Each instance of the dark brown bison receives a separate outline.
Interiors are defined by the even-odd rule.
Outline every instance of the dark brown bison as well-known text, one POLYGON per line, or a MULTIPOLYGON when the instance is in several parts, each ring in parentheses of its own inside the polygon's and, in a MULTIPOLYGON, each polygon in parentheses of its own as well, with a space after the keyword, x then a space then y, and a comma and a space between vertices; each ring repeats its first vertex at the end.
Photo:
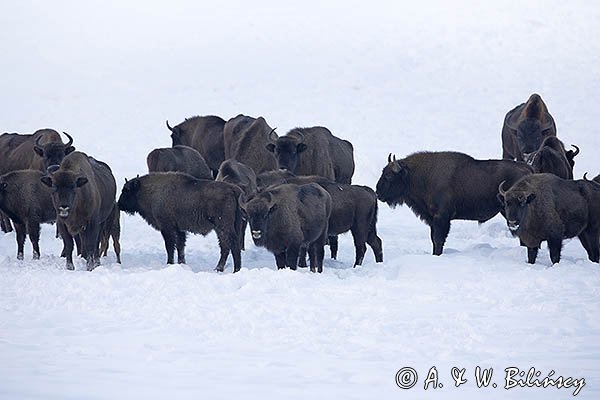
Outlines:
POLYGON ((18 170, 0 176, 0 209, 13 221, 16 230, 17 250, 17 258, 22 260, 24 256, 24 242, 28 233, 33 249, 33 259, 39 259, 40 255, 39 243, 40 231, 40 223, 54 223, 56 219, 56 213, 52 202, 51 189, 42 184, 41 179, 44 175, 41 171, 33 170, 18 170))
MULTIPOLYGON (((328 225, 328 241, 333 259, 337 259, 338 243, 337 236, 346 232, 351 231, 354 241, 356 253, 354 266, 362 264, 366 250, 366 243, 372 248, 376 262, 383 262, 382 240, 378 237, 376 228, 378 207, 376 194, 372 189, 366 186, 351 185, 334 182, 326 178, 318 176, 280 176, 278 181, 272 174, 269 185, 289 183, 298 185, 312 183, 316 183, 328 192, 332 199, 332 207, 328 225)), ((305 256, 301 255, 300 260, 300 266, 306 266, 305 256)))
POLYGON ((155 149, 148 154, 147 159, 147 164, 149 173, 156 172, 179 172, 186 173, 199 179, 213 179, 212 173, 206 162, 200 153, 191 147, 182 145, 177 145, 170 148, 161 148, 155 149))
POLYGON ((165 244, 168 264, 173 264, 175 248, 178 254, 178 263, 185 263, 186 232, 205 235, 214 230, 218 238, 221 256, 215 269, 222 272, 230 252, 232 253, 235 273, 241 269, 241 255, 239 233, 241 229, 242 217, 238 204, 238 199, 242 192, 237 186, 228 183, 197 179, 187 174, 170 172, 168 173, 153 173, 126 181, 118 201, 119 209, 130 214, 138 213, 147 223, 162 234, 165 244))
POLYGON ((389 154, 387 166, 383 169, 382 175, 377 184, 376 191, 378 198, 392 207, 398 205, 407 204, 415 214, 430 226, 434 255, 441 255, 445 241, 449 232, 451 220, 475 220, 481 223, 487 221, 503 210, 502 204, 497 197, 499 184, 505 180, 509 186, 522 177, 532 173, 532 169, 524 163, 505 160, 477 160, 465 154, 454 152, 419 152, 411 155, 401 160, 397 160, 389 154))
POLYGON ((502 131, 503 159, 522 161, 527 161, 530 154, 536 151, 540 146, 545 137, 550 136, 556 136, 556 128, 555 123, 546 106, 538 94, 532 94, 526 103, 521 104, 508 112, 505 117, 502 131))
MULTIPOLYGON (((29 169, 39 170, 45 172, 50 165, 59 165, 61 161, 66 155, 75 150, 72 145, 73 141, 72 137, 65 133, 69 139, 67 143, 63 143, 59 133, 52 129, 41 129, 31 134, 27 134, 7 133, 0 135, 0 175, 13 171, 29 169)), ((4 214, 0 213, 0 229, 4 232, 9 232, 13 230, 9 220, 4 214)))
POLYGON ((267 123, 263 117, 255 118, 240 114, 226 122, 224 129, 225 158, 229 159, 231 158, 246 165, 251 168, 257 175, 263 172, 278 169, 277 161, 271 152, 268 151, 266 147, 270 140, 269 137, 274 130, 267 123))
POLYGON ((276 263, 278 270, 287 267, 295 270, 298 265, 298 258, 301 250, 306 249, 309 255, 311 271, 323 272, 324 246, 327 239, 328 221, 331 210, 331 196, 317 184, 312 183, 305 185, 284 184, 267 190, 249 198, 243 196, 240 200, 240 205, 246 214, 250 225, 253 240, 257 246, 264 247, 275 255, 276 263))
POLYGON ((108 252, 109 244, 109 239, 112 237, 114 251, 116 255, 117 263, 121 263, 120 253, 121 255, 120 236, 120 211, 117 204, 116 201, 108 218, 104 222, 100 236, 100 250, 99 248, 100 255, 106 257, 108 252))
POLYGON ((84 153, 75 151, 67 155, 62 161, 59 167, 49 168, 49 175, 42 177, 41 181, 47 186, 52 188, 52 200, 58 219, 58 229, 64 243, 67 269, 74 270, 72 257, 74 237, 78 235, 81 240, 81 252, 87 262, 87 268, 89 272, 100 264, 99 246, 100 236, 103 225, 112 212, 115 201, 116 189, 115 179, 109 166, 103 162, 97 160, 84 153))
POLYGON ((544 173, 525 176, 506 191, 501 183, 499 187, 499 198, 503 201, 508 226, 512 234, 518 237, 528 250, 528 263, 535 263, 541 242, 547 241, 552 264, 559 263, 563 239, 578 237, 588 254, 589 259, 594 262, 599 262, 600 256, 600 186, 591 182, 566 180, 560 178, 553 174, 544 173))
POLYGON ((270 138, 271 142, 267 145, 267 149, 275 155, 279 168, 288 170, 297 175, 318 175, 340 183, 350 184, 354 171, 353 147, 350 142, 337 138, 326 127, 313 127, 311 128, 295 128, 282 137, 278 137, 273 133, 270 138))
POLYGON ((532 167, 535 173, 551 173, 565 179, 573 179, 573 174, 574 158, 579 152, 579 148, 573 145, 575 150, 566 151, 562 142, 555 136, 549 136, 544 139, 539 149, 532 153, 528 159, 527 163, 532 167))
POLYGON ((191 147, 198 151, 202 156, 211 170, 213 177, 217 174, 219 166, 225 160, 224 149, 223 132, 225 121, 221 118, 217 116, 196 116, 187 118, 181 123, 172 128, 166 121, 167 128, 171 131, 172 146, 183 145, 191 147))

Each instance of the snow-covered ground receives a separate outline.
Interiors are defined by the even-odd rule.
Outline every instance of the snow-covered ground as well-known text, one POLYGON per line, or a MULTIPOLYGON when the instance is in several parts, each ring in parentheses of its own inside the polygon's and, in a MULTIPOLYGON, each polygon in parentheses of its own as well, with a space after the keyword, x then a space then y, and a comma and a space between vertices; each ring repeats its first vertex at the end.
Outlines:
MULTIPOLYGON (((391 209, 380 203, 379 233, 384 245, 385 263, 376 265, 369 249, 362 268, 351 269, 354 251, 350 235, 341 236, 339 261, 326 260, 324 274, 275 270, 273 255, 247 242, 240 274, 212 272, 219 255, 215 235, 189 238, 187 265, 166 266, 162 237, 138 217, 122 216, 122 266, 111 253, 102 266, 89 274, 80 259, 75 272, 65 270, 53 225, 42 228, 42 260, 33 262, 28 244, 25 261, 17 261, 14 233, 0 237, 0 399, 217 398, 395 398, 410 399, 571 398, 574 389, 503 389, 505 367, 537 368, 542 374, 586 379, 578 398, 600 398, 600 266, 590 263, 577 239, 565 244, 561 263, 552 268, 545 247, 534 267, 525 263, 526 256, 499 216, 479 227, 475 222, 454 222, 442 257, 432 257, 428 228, 406 208, 391 209), (419 384, 404 391, 395 385, 395 372, 410 365, 419 373, 419 384), (493 368, 496 388, 475 388, 474 367, 493 368), (436 365, 443 388, 423 390, 423 382, 430 368, 436 365), (454 367, 466 368, 467 383, 456 389, 449 372, 454 367)), ((535 91, 541 94, 556 120, 559 138, 581 146, 574 175, 599 173, 600 35, 600 4, 582 1, 440 1, 404 2, 315 1, 287 2, 267 1, 100 1, 22 1, 0 3, 0 131, 28 133, 45 126, 73 134, 77 148, 111 164, 118 181, 145 172, 145 158, 150 149, 171 145, 165 119, 174 124, 191 115, 263 115, 281 134, 296 126, 323 125, 354 143, 357 167, 354 182, 374 186, 390 151, 400 158, 418 150, 461 150, 481 159, 501 156, 500 130, 505 113, 535 91)))

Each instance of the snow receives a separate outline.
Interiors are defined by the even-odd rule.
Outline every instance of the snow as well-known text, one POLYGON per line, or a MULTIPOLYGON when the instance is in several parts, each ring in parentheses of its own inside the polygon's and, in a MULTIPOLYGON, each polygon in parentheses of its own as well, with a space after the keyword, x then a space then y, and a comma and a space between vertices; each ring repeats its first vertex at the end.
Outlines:
MULTIPOLYGON (((190 398, 427 398, 440 399, 571 398, 573 389, 502 388, 505 367, 517 367, 585 379, 586 385, 576 398, 593 399, 600 397, 600 266, 590 263, 577 239, 565 243, 561 264, 552 267, 545 247, 534 266, 526 264, 526 252, 509 233, 501 216, 485 223, 454 221, 443 256, 432 257, 428 228, 405 207, 391 209, 380 203, 378 232, 383 241, 385 262, 377 265, 369 248, 362 268, 350 268, 355 254, 350 234, 340 237, 339 261, 326 260, 323 274, 275 270, 273 255, 247 241, 240 273, 215 273, 218 250, 215 234, 188 239, 187 265, 166 266, 162 238, 138 216, 122 216, 122 265, 116 264, 113 253, 91 274, 78 259, 75 272, 65 270, 53 226, 42 227, 41 261, 32 261, 28 244, 24 261, 17 261, 14 233, 0 237, 0 399, 190 398), (393 382, 397 370, 408 365, 418 370, 419 384, 403 391, 393 382), (475 388, 474 367, 493 368, 497 388, 475 388), (423 390, 424 377, 435 364, 444 388, 423 390), (455 389, 449 371, 454 366, 467 369, 468 383, 455 389)), ((505 113, 534 92, 540 93, 557 123, 559 138, 581 146, 574 175, 597 174, 600 43, 600 4, 562 1, 444 2, 273 1, 167 2, 130 1, 49 2, 29 1, 1 3, 0 119, 3 131, 27 133, 46 126, 72 134, 77 148, 110 164, 121 187, 123 178, 145 173, 145 157, 153 148, 171 145, 164 120, 173 124, 193 115, 263 115, 281 134, 296 126, 324 125, 354 144, 357 169, 354 182, 374 187, 389 152, 402 157, 419 150, 458 150, 482 159, 501 156, 500 130, 505 113)))

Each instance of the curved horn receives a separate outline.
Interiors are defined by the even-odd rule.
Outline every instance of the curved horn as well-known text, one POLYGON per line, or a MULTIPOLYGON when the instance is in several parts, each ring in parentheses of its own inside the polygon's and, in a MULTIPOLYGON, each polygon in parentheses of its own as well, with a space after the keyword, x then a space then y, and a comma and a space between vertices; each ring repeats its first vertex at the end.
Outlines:
POLYGON ((57 165, 52 165, 47 168, 47 172, 48 174, 52 174, 58 170, 59 168, 59 166, 57 165))
POLYGON ((299 143, 303 143, 305 139, 305 137, 303 133, 299 131, 296 131, 298 132, 294 132, 299 136, 299 143))
POLYGON ((583 178, 584 180, 589 182, 590 181, 587 177, 587 173, 589 172, 585 172, 583 176, 583 178))
POLYGON ((387 161, 389 162, 387 163, 392 163, 392 153, 389 153, 387 161))
POLYGON ((168 129, 172 132, 173 132, 173 129, 169 124, 168 120, 166 120, 166 125, 168 129))
POLYGON ((274 128, 270 131, 269 136, 269 140, 273 142, 276 142, 278 138, 278 136, 275 132, 275 130, 278 128, 274 128))
POLYGON ((73 138, 67 133, 63 131, 63 134, 67 136, 69 140, 65 145, 65 147, 67 147, 71 146, 73 142, 73 138))
POLYGON ((39 147, 40 145, 39 141, 41 140, 42 136, 43 135, 40 135, 36 138, 35 143, 35 147, 39 147))
POLYGON ((395 162, 397 161, 395 154, 392 156, 392 161, 395 162))
POLYGON ((267 195, 269 199, 268 202, 267 207, 269 210, 274 206, 275 202, 274 198, 273 197, 272 193, 268 192, 266 192, 267 195))
POLYGON ((579 154, 580 150, 579 147, 573 144, 570 145, 576 150, 574 151, 573 152, 572 157, 574 157, 579 154))
POLYGON ((503 190, 503 186, 506 181, 504 179, 500 184, 498 188, 500 195, 503 195, 501 196, 505 197, 506 192, 507 191, 503 190))

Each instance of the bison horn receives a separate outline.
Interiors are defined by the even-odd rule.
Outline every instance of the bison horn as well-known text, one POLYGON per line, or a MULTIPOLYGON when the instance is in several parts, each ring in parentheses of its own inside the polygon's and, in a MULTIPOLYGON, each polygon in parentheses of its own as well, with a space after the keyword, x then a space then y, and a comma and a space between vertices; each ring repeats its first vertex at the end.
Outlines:
POLYGON ((173 129, 169 124, 168 120, 166 120, 166 125, 168 129, 172 132, 173 132, 173 129))
POLYGON ((584 180, 589 182, 590 181, 587 177, 588 172, 585 172, 583 176, 583 178, 584 180))
POLYGON ((276 142, 278 138, 278 136, 275 132, 275 130, 278 128, 274 128, 270 131, 269 136, 269 140, 273 142, 276 142))
POLYGON ((579 154, 580 150, 579 147, 573 144, 571 145, 575 150, 574 152, 573 150, 572 157, 574 157, 579 154))
POLYGON ((266 193, 269 199, 267 204, 267 208, 270 210, 275 204, 275 201, 271 193, 269 192, 266 193))
POLYGON ((503 190, 503 186, 506 181, 504 179, 500 184, 498 188, 499 193, 504 197, 505 197, 506 192, 507 191, 503 190))
POLYGON ((65 147, 67 147, 71 146, 73 142, 73 138, 67 133, 63 131, 63 134, 67 136, 69 140, 65 145, 65 147))
POLYGON ((392 161, 392 153, 389 153, 387 161, 389 162, 387 163, 391 163, 392 161))
POLYGON ((40 141, 43 135, 39 135, 36 139, 35 142, 35 146, 38 147, 40 146, 39 140, 40 141))
POLYGON ((47 168, 47 173, 52 174, 58 170, 59 168, 59 166, 57 165, 52 165, 47 168))
POLYGON ((305 136, 302 132, 298 131, 295 133, 297 134, 299 138, 299 142, 297 143, 303 143, 305 140, 305 136))

